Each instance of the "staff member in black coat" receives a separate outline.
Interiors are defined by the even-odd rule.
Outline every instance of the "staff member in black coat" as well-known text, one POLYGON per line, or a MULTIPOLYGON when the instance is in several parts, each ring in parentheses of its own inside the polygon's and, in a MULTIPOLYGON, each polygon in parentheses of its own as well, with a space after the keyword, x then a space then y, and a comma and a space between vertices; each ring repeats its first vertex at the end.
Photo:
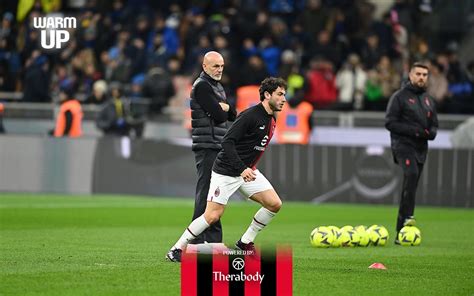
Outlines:
MULTIPOLYGON (((429 71, 427 66, 421 63, 415 63, 410 67, 409 78, 409 82, 403 87, 392 95, 387 107, 385 126, 390 131, 391 139, 391 145, 394 161, 403 168, 404 177, 401 197, 396 229, 397 233, 406 225, 415 225, 416 222, 414 217, 415 199, 418 182, 421 175, 426 158, 428 149, 428 140, 434 140, 437 134, 438 124, 437 116, 434 101, 426 92, 429 71)), ((398 234, 395 243, 398 244, 398 234)))
MULTIPOLYGON (((218 153, 222 147, 221 142, 227 130, 230 125, 227 121, 234 121, 236 117, 236 111, 227 101, 224 89, 220 82, 224 67, 224 60, 221 54, 215 51, 211 51, 205 54, 202 65, 203 71, 193 84, 190 103, 192 120, 192 147, 195 157, 198 178, 196 188, 195 204, 193 220, 202 215, 205 211, 210 183, 212 167, 218 153)), ((192 241, 198 243, 209 242, 218 243, 222 242, 222 228, 220 220, 192 241)))

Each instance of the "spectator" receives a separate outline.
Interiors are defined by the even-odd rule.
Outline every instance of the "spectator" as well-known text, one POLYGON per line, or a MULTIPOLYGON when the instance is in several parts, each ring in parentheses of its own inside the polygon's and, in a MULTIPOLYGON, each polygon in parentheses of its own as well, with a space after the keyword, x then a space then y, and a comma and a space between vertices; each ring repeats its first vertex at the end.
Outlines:
POLYGON ((174 56, 171 56, 168 61, 166 67, 171 76, 173 77, 177 75, 181 75, 182 73, 182 66, 181 62, 178 57, 174 56))
POLYGON ((136 118, 131 111, 130 105, 130 101, 122 97, 122 94, 118 84, 113 83, 110 87, 111 89, 111 99, 101 106, 102 108, 96 120, 97 127, 102 130, 105 135, 110 136, 129 136, 133 135, 137 138, 141 138, 144 128, 144 118, 136 118))
POLYGON ((14 91, 16 88, 16 84, 21 67, 20 57, 16 50, 16 28, 12 24, 14 18, 12 13, 8 12, 4 12, 0 27, 0 91, 14 91))
POLYGON ((16 31, 14 26, 12 26, 12 21, 13 23, 14 18, 13 14, 10 12, 5 12, 3 15, 2 20, 0 24, 0 48, 9 51, 13 50, 15 47, 16 31))
POLYGON ((246 58, 251 57, 249 56, 257 55, 258 53, 258 49, 254 41, 250 38, 245 38, 243 41, 242 45, 243 45, 242 51, 242 55, 246 58))
POLYGON ((158 33, 154 35, 152 44, 149 50, 147 58, 147 63, 150 65, 157 65, 162 67, 166 67, 167 62, 170 56, 168 51, 164 43, 163 42, 163 35, 160 33, 158 33))
POLYGON ((446 111, 450 113, 466 114, 470 114, 474 113, 474 86, 469 79, 460 62, 457 53, 458 47, 456 43, 451 43, 448 47, 448 55, 449 67, 447 75, 448 83, 448 88, 450 97, 446 103, 447 109, 446 111))
POLYGON ((374 21, 371 28, 372 30, 377 36, 379 40, 379 44, 382 51, 391 57, 393 57, 394 43, 394 36, 392 26, 391 17, 389 11, 383 14, 381 21, 374 21))
POLYGON ((128 99, 129 97, 132 102, 139 102, 142 100, 143 94, 143 85, 145 78, 145 74, 141 73, 136 75, 132 78, 131 87, 130 91, 128 93, 128 99))
MULTIPOLYGON (((381 83, 383 98, 387 104, 389 98, 394 91, 400 87, 400 83, 401 81, 400 76, 397 72, 393 66, 391 61, 388 56, 384 55, 381 58, 376 67, 377 74, 379 77, 381 83)), ((386 110, 384 105, 382 110, 386 110)))
POLYGON ((0 91, 14 91, 15 86, 14 81, 9 69, 9 65, 7 60, 5 59, 0 59, 0 91))
POLYGON ((281 50, 278 46, 274 44, 272 38, 267 36, 262 39, 259 45, 260 50, 260 54, 265 64, 266 64, 269 75, 273 76, 277 75, 280 59, 281 50))
POLYGON ((71 63, 72 67, 72 74, 76 77, 78 90, 79 92, 89 94, 91 93, 93 83, 101 77, 101 74, 96 70, 95 63, 96 65, 94 53, 91 49, 83 49, 76 54, 72 59, 71 63))
POLYGON ((201 60, 202 62, 202 57, 204 56, 206 52, 210 51, 212 47, 212 45, 209 38, 206 34, 204 34, 200 36, 199 37, 197 45, 193 47, 187 56, 187 60, 188 65, 196 66, 198 65, 194 62, 197 60, 201 60))
POLYGON ((86 104, 91 104, 100 105, 107 101, 107 83, 103 80, 99 80, 93 83, 92 94, 82 103, 86 104))
POLYGON ((246 64, 242 69, 239 76, 239 86, 254 85, 258 85, 268 76, 268 72, 265 65, 260 57, 256 55, 251 55, 247 60, 246 64))
POLYGON ((50 102, 51 100, 49 89, 49 64, 48 60, 44 55, 40 55, 35 58, 34 59, 35 53, 33 55, 31 65, 26 68, 25 73, 24 85, 23 102, 50 102))
POLYGON ((322 0, 308 0, 306 5, 306 9, 303 10, 301 15, 299 16, 304 28, 304 31, 309 33, 312 36, 316 36, 320 32, 326 29, 328 25, 330 14, 328 7, 322 5, 322 0))
POLYGON ((432 60, 434 57, 431 51, 429 45, 425 40, 421 39, 417 41, 416 47, 414 52, 411 57, 415 60, 426 61, 432 60))
POLYGON ((429 80, 427 92, 433 97, 437 105, 438 111, 444 110, 445 106, 444 105, 444 101, 448 93, 448 81, 446 77, 443 73, 443 69, 442 65, 434 61, 435 62, 431 62, 429 80))
POLYGON ((372 33, 371 34, 367 36, 365 43, 361 51, 361 57, 364 64, 365 66, 366 64, 367 69, 374 69, 380 59, 384 53, 382 48, 380 47, 379 43, 379 39, 377 35, 372 33))
POLYGON ((335 9, 331 16, 329 24, 330 29, 328 30, 333 33, 331 33, 332 37, 331 37, 334 42, 336 46, 341 48, 341 55, 346 56, 351 50, 351 46, 348 34, 346 19, 345 13, 340 9, 335 9))
POLYGON ((111 77, 106 76, 106 80, 111 81, 115 81, 125 83, 129 81, 131 70, 132 64, 130 60, 126 54, 126 49, 128 45, 130 38, 130 34, 127 30, 123 30, 118 34, 118 38, 117 42, 113 47, 109 49, 106 59, 109 69, 107 74, 111 77))
POLYGON ((243 29, 245 30, 249 30, 242 36, 248 36, 256 43, 264 37, 270 31, 269 16, 267 12, 262 10, 260 11, 259 11, 256 17, 255 22, 253 20, 250 22, 248 22, 244 25, 243 23, 243 29))
POLYGON ((284 42, 285 37, 288 33, 288 25, 279 17, 272 17, 269 22, 270 28, 269 35, 268 33, 263 36, 261 40, 266 37, 271 37, 272 39, 272 43, 276 46, 281 48, 281 47, 285 45, 284 42))
POLYGON ((169 101, 171 97, 175 95, 176 91, 172 82, 170 74, 161 67, 157 66, 150 69, 145 78, 143 85, 143 96, 151 99, 150 109, 150 113, 154 115, 162 113, 162 109, 167 106, 169 101))
POLYGON ((326 60, 330 61, 332 65, 337 65, 340 61, 340 54, 338 48, 333 45, 330 41, 330 35, 328 31, 324 30, 317 35, 317 41, 310 50, 310 56, 313 57, 318 56, 322 57, 326 60))
MULTIPOLYGON (((296 53, 293 51, 288 49, 284 51, 283 51, 281 55, 281 61, 279 71, 279 76, 282 77, 288 81, 287 77, 288 78, 290 74, 296 72, 300 72, 294 70, 299 68, 298 67, 298 63, 296 53)), ((290 86, 288 86, 286 96, 288 100, 290 98, 288 98, 290 91, 290 86)))
POLYGON ((54 68, 53 73, 51 79, 51 92, 54 93, 59 93, 59 89, 63 82, 68 79, 71 78, 72 75, 69 74, 68 68, 65 64, 61 63, 57 63, 54 68))
POLYGON ((132 39, 137 39, 141 40, 143 44, 146 44, 148 40, 150 33, 149 22, 147 16, 142 14, 137 17, 136 21, 135 26, 132 33, 132 39))
MULTIPOLYGON (((193 15, 192 14, 185 17, 184 28, 185 26, 184 49, 186 53, 190 53, 195 45, 199 43, 199 38, 207 33, 206 28, 206 16, 201 13, 197 13, 193 15)), ((187 70, 192 68, 197 60, 192 60, 190 57, 186 56, 184 65, 187 70)), ((159 20, 155 21, 158 22, 159 20)))
POLYGON ((338 101, 335 108, 342 110, 350 110, 354 109, 358 110, 362 109, 367 76, 360 64, 359 56, 355 54, 350 54, 346 63, 337 74, 336 79, 336 85, 339 91, 338 101))
POLYGON ((325 59, 317 57, 312 59, 310 66, 310 69, 307 73, 305 79, 305 92, 304 99, 313 105, 314 109, 325 109, 337 101, 337 90, 335 80, 335 76, 332 63, 325 59))
POLYGON ((385 104, 380 104, 383 102, 384 98, 382 87, 382 83, 377 71, 374 69, 367 71, 367 80, 365 90, 365 110, 383 110, 385 104))

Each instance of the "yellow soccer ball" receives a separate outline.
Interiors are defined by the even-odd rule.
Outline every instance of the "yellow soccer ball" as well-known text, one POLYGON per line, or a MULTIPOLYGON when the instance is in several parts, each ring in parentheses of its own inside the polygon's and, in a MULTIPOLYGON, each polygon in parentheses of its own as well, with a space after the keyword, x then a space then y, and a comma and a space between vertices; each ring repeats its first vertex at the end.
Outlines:
POLYGON ((413 226, 406 226, 402 228, 398 234, 398 239, 400 243, 400 245, 405 246, 418 246, 421 242, 421 233, 419 229, 417 227, 413 226))
POLYGON ((314 229, 310 235, 311 243, 313 246, 322 248, 326 248, 331 246, 334 240, 334 236, 332 231, 328 228, 324 226, 320 226, 320 227, 314 229))
POLYGON ((340 229, 341 233, 346 233, 349 238, 349 242, 341 245, 345 246, 354 247, 359 245, 360 239, 360 237, 358 233, 353 226, 347 225, 345 226, 344 226, 340 229))
POLYGON ((389 234, 387 230, 384 226, 376 225, 372 225, 369 229, 368 234, 369 232, 369 237, 372 244, 376 246, 385 246, 389 238, 389 234))
POLYGON ((332 247, 339 247, 341 246, 339 240, 340 233, 340 229, 336 226, 327 226, 328 229, 332 232, 334 237, 332 245, 332 247))
POLYGON ((360 237, 359 246, 362 246, 367 247, 370 243, 370 239, 369 235, 367 231, 367 227, 363 225, 359 225, 354 228, 356 230, 360 237))

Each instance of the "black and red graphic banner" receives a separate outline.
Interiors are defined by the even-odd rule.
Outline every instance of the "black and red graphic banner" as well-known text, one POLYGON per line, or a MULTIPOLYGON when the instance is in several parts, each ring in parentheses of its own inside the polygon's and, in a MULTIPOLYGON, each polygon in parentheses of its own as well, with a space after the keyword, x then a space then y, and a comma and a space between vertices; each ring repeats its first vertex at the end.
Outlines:
POLYGON ((290 248, 286 247, 277 247, 276 250, 266 251, 251 255, 248 255, 243 252, 231 250, 212 254, 194 253, 183 253, 181 268, 181 296, 199 296, 208 295, 231 296, 258 296, 262 295, 269 296, 292 296, 292 253, 290 248))

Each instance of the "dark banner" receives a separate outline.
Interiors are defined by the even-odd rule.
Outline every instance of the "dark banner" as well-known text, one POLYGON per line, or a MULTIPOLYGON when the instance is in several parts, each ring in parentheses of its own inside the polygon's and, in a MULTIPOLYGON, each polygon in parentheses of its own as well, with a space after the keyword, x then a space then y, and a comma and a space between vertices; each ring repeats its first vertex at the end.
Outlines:
POLYGON ((105 137, 98 140, 94 162, 92 193, 137 194, 141 194, 161 196, 175 196, 184 197, 193 196, 196 179, 194 161, 194 156, 190 147, 174 145, 169 143, 144 140, 131 140, 124 138, 105 137))
MULTIPOLYGON (((273 185, 283 200, 308 201, 317 203, 326 202, 388 204, 398 204, 402 179, 402 171, 393 161, 390 148, 379 146, 356 147, 303 145, 271 145, 265 153, 258 166, 260 170, 273 185)), ((163 142, 147 141, 133 141, 115 138, 103 138, 97 144, 93 167, 92 193, 144 194, 159 196, 173 196, 190 197, 194 196, 196 177, 194 157, 190 147, 163 142)), ((418 187, 417 204, 426 205, 465 207, 472 207, 474 196, 473 181, 474 155, 473 150, 430 149, 418 187)))
MULTIPOLYGON (((273 145, 267 150, 264 158, 260 165, 260 169, 272 183, 283 198, 287 200, 299 200, 317 202, 340 202, 384 204, 398 204, 403 176, 401 168, 394 164, 390 148, 378 146, 358 147, 282 145, 273 145)), ((419 184, 417 195, 417 204, 428 205, 466 207, 472 207, 474 197, 473 182, 474 154, 472 150, 466 150, 430 149, 419 184)))

